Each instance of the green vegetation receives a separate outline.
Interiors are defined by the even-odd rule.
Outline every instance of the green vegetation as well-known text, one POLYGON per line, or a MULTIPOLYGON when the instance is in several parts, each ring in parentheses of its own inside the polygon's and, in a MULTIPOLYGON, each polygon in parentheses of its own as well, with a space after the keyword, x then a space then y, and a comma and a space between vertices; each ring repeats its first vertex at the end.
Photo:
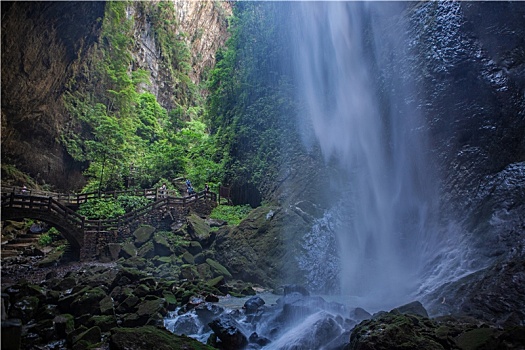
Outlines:
POLYGON ((115 218, 124 214, 143 207, 150 203, 150 199, 140 196, 122 195, 116 198, 101 198, 93 199, 81 204, 77 212, 89 219, 99 220, 115 218))
POLYGON ((183 33, 179 33, 172 2, 153 3, 137 2, 106 2, 106 12, 102 23, 101 36, 89 66, 85 67, 80 77, 86 78, 82 85, 74 80, 70 81, 64 101, 75 122, 65 132, 61 140, 74 160, 88 164, 84 174, 89 178, 83 192, 120 189, 127 187, 151 187, 162 179, 173 179, 179 177, 189 177, 197 188, 202 187, 205 182, 216 183, 222 176, 223 163, 204 123, 204 100, 199 89, 188 76, 191 71, 191 55, 183 33), (169 111, 162 107, 154 95, 145 90, 150 83, 150 72, 138 67, 131 54, 135 48, 133 17, 128 17, 126 11, 130 6, 150 19, 157 47, 161 50, 163 70, 170 73, 168 87, 173 93, 172 102, 176 107, 169 111))
POLYGON ((252 209, 249 205, 228 206, 224 205, 220 205, 213 209, 212 213, 210 215, 211 218, 228 222, 229 225, 237 225, 244 219, 248 216, 252 209))
POLYGON ((226 164, 224 182, 238 188, 248 183, 255 184, 259 189, 276 180, 279 169, 287 160, 284 155, 289 148, 294 146, 298 139, 295 126, 294 100, 291 87, 292 78, 284 74, 290 57, 281 26, 286 22, 280 7, 285 5, 281 4, 250 2, 237 2, 235 8, 235 15, 230 22, 231 37, 227 43, 227 48, 218 52, 216 67, 210 72, 209 89, 211 93, 208 102, 208 119, 217 141, 217 148, 222 150, 226 164))
MULTIPOLYGON (((231 35, 226 47, 218 52, 216 67, 206 73, 208 80, 205 87, 196 86, 190 78, 193 63, 185 32, 181 32, 175 16, 173 4, 169 2, 152 3, 119 1, 106 3, 106 12, 102 22, 101 35, 89 64, 84 67, 77 80, 70 81, 64 100, 73 121, 66 129, 61 141, 74 159, 86 165, 85 175, 89 180, 83 192, 114 190, 129 187, 148 188, 181 177, 190 178, 196 189, 203 188, 206 182, 214 189, 220 182, 236 188, 251 187, 262 192, 274 182, 281 168, 289 161, 285 155, 298 144, 299 137, 295 131, 294 98, 292 91, 293 77, 287 76, 290 54, 282 26, 286 21, 280 4, 249 2, 235 2, 234 15, 229 20, 231 35), (147 88, 151 84, 149 72, 135 62, 131 53, 136 49, 134 18, 149 18, 163 72, 168 72, 164 86, 163 96, 169 100, 161 103, 173 107, 167 111, 147 88), (132 5, 138 16, 128 16, 127 9, 132 5)), ((102 209, 84 209, 95 216, 109 216, 109 211, 102 209)), ((196 33, 194 40, 203 33, 196 33)), ((114 207, 115 214, 121 209, 114 207)))
POLYGON ((40 235, 39 239, 38 240, 38 244, 41 246, 48 246, 52 244, 54 242, 62 238, 61 234, 60 233, 56 228, 52 227, 48 230, 48 231, 40 235))

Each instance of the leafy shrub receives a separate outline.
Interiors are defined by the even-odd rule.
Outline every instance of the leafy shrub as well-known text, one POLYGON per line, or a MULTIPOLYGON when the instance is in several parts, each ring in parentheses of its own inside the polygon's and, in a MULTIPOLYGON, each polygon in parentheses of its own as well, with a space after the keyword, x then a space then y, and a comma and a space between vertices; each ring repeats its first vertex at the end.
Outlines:
POLYGON ((94 199, 80 205, 78 210, 78 214, 85 216, 89 219, 96 220, 108 219, 117 217, 125 214, 125 210, 120 202, 115 199, 112 198, 108 199, 94 199))
POLYGON ((145 206, 151 202, 151 200, 147 198, 142 196, 138 196, 122 195, 117 198, 117 201, 125 211, 127 213, 145 206))
POLYGON ((62 238, 61 234, 60 233, 56 228, 53 227, 46 232, 40 235, 40 236, 38 240, 38 244, 42 246, 48 246, 52 244, 53 242, 58 240, 62 238))
POLYGON ((211 212, 210 217, 214 219, 227 221, 231 225, 237 225, 251 212, 252 208, 248 205, 230 206, 220 205, 213 209, 212 214, 211 212))

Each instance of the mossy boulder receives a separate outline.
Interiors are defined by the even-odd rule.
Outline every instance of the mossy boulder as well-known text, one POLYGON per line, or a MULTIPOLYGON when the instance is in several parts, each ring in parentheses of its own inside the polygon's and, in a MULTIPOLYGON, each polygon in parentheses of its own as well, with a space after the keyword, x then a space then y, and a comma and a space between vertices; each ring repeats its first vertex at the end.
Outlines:
POLYGON ((24 324, 33 319, 38 309, 39 303, 39 298, 35 296, 28 296, 22 297, 17 299, 11 306, 9 312, 9 318, 20 319, 24 324))
POLYGON ((442 350, 455 348, 455 344, 451 338, 443 335, 439 330, 440 325, 428 318, 419 315, 411 314, 402 314, 397 311, 381 313, 369 320, 363 321, 354 328, 350 337, 350 344, 344 349, 353 350, 403 350, 408 349, 431 350, 442 350))
POLYGON ((189 242, 188 251, 193 255, 195 255, 201 253, 203 250, 203 248, 201 244, 197 241, 191 241, 189 242))
POLYGON ((166 307, 168 311, 173 311, 176 309, 177 303, 177 299, 173 293, 169 291, 164 290, 162 293, 162 295, 166 303, 166 307))
POLYGON ((195 263, 194 258, 194 257, 190 252, 186 251, 182 256, 181 258, 184 264, 189 264, 193 265, 195 263))
POLYGON ((75 328, 75 319, 73 315, 69 314, 62 314, 57 316, 53 319, 53 321, 54 327, 56 332, 59 337, 65 338, 67 334, 71 333, 75 328))
POLYGON ((188 222, 187 230, 193 241, 197 241, 206 245, 210 244, 210 228, 206 221, 195 214, 192 214, 187 218, 188 222))
POLYGON ((73 343, 75 344, 81 342, 85 342, 88 346, 88 348, 93 345, 101 342, 102 334, 100 327, 96 326, 95 326, 88 329, 77 336, 73 339, 73 343))
POLYGON ((93 316, 88 320, 87 325, 91 327, 99 327, 102 332, 107 332, 111 330, 112 328, 117 327, 117 321, 115 316, 113 315, 97 315, 93 316))
POLYGON ((167 315, 166 303, 165 299, 161 298, 156 298, 152 299, 146 299, 142 301, 137 307, 137 314, 141 317, 146 316, 150 317, 158 313, 163 316, 167 315))
POLYGON ((155 255, 155 250, 153 242, 149 241, 142 245, 137 251, 137 256, 141 257, 145 259, 149 259, 153 258, 156 254, 155 255))
POLYGON ((139 247, 150 240, 151 240, 152 236, 156 229, 152 226, 148 226, 147 225, 139 227, 137 230, 133 231, 134 242, 137 247, 139 247))
POLYGON ((156 233, 153 238, 153 243, 155 254, 162 257, 163 256, 169 256, 174 253, 173 252, 169 243, 165 236, 161 234, 157 233, 156 233))
POLYGON ((38 262, 37 261, 37 266, 41 268, 56 266, 57 266, 61 259, 63 255, 64 251, 62 250, 55 250, 45 256, 46 257, 38 262))
POLYGON ((114 304, 113 300, 114 299, 109 296, 105 296, 99 303, 100 314, 103 315, 110 315, 114 313, 114 304))
POLYGON ((181 266, 180 271, 180 278, 183 279, 191 281, 198 279, 199 277, 198 271, 194 265, 186 264, 185 264, 181 266))
POLYGON ((92 315, 100 314, 100 302, 107 297, 106 293, 103 289, 99 287, 94 287, 96 288, 91 288, 82 293, 77 293, 75 298, 71 304, 70 308, 71 312, 75 315, 91 314, 92 315))
POLYGON ((213 275, 210 265, 207 264, 207 263, 204 263, 197 265, 197 270, 199 275, 201 279, 206 280, 210 279, 214 276, 213 275))
POLYGON ((126 328, 122 327, 113 329, 110 339, 110 348, 114 350, 125 350, 129 349, 144 350, 156 349, 157 350, 178 350, 182 349, 189 350, 213 350, 213 348, 194 339, 184 336, 178 336, 165 329, 151 326, 145 326, 134 328, 126 328))
POLYGON ((134 256, 121 262, 121 265, 126 268, 132 268, 141 270, 145 269, 148 265, 148 264, 147 260, 142 257, 136 256, 134 256))
POLYGON ((134 244, 130 242, 125 242, 121 244, 121 249, 118 256, 126 259, 133 257, 137 255, 137 250, 134 244))
POLYGON ((231 278, 232 276, 228 269, 216 261, 212 259, 208 258, 207 260, 206 258, 206 263, 210 266, 213 273, 217 276, 221 275, 227 277, 231 278))

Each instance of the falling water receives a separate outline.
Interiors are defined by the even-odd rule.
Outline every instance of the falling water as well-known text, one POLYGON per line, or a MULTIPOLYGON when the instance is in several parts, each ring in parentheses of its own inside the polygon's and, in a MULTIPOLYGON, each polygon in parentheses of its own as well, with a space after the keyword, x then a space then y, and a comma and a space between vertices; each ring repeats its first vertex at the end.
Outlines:
POLYGON ((362 297, 377 307, 392 306, 408 300, 421 284, 429 262, 438 254, 439 240, 446 238, 437 232, 435 227, 438 197, 437 184, 428 154, 424 124, 412 98, 417 87, 403 73, 403 66, 408 64, 406 48, 402 46, 402 29, 399 23, 389 29, 393 11, 397 11, 397 7, 358 2, 298 3, 292 21, 296 56, 295 60, 300 89, 298 93, 305 109, 298 114, 303 128, 304 140, 307 145, 318 143, 327 161, 336 160, 345 175, 327 180, 337 187, 342 196, 339 206, 334 210, 341 219, 333 226, 339 249, 340 276, 340 293, 362 297), (398 71, 381 71, 388 63, 398 71), (395 35, 379 35, 390 30, 397 30, 395 35))

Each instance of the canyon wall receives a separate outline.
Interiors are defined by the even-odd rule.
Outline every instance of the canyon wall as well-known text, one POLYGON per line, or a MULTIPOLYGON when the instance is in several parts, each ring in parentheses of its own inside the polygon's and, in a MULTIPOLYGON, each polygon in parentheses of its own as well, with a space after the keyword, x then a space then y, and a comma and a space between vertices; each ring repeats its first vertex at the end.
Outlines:
MULTIPOLYGON (((69 83, 74 80, 76 84, 97 84, 86 80, 90 75, 91 64, 99 45, 101 26, 105 13, 105 2, 2 2, 2 164, 15 166, 42 184, 50 184, 58 190, 71 190, 81 188, 85 181, 82 175, 86 165, 73 160, 60 142, 62 132, 75 124, 64 106, 63 97, 69 83)), ((170 48, 161 48, 159 41, 159 28, 154 28, 151 24, 152 11, 160 11, 158 6, 164 6, 165 16, 173 21, 163 26, 168 35, 175 35, 185 42, 191 56, 190 78, 195 85, 201 82, 205 73, 215 63, 215 51, 227 40, 227 18, 231 13, 231 6, 228 2, 200 1, 175 1, 170 3, 158 2, 130 2, 127 7, 127 15, 134 18, 135 48, 131 53, 133 60, 129 69, 133 71, 139 68, 149 71, 151 84, 145 84, 144 89, 153 93, 161 105, 169 111, 179 105, 178 82, 174 78, 165 54, 170 48)), ((18 186, 23 183, 11 183, 18 186)))

